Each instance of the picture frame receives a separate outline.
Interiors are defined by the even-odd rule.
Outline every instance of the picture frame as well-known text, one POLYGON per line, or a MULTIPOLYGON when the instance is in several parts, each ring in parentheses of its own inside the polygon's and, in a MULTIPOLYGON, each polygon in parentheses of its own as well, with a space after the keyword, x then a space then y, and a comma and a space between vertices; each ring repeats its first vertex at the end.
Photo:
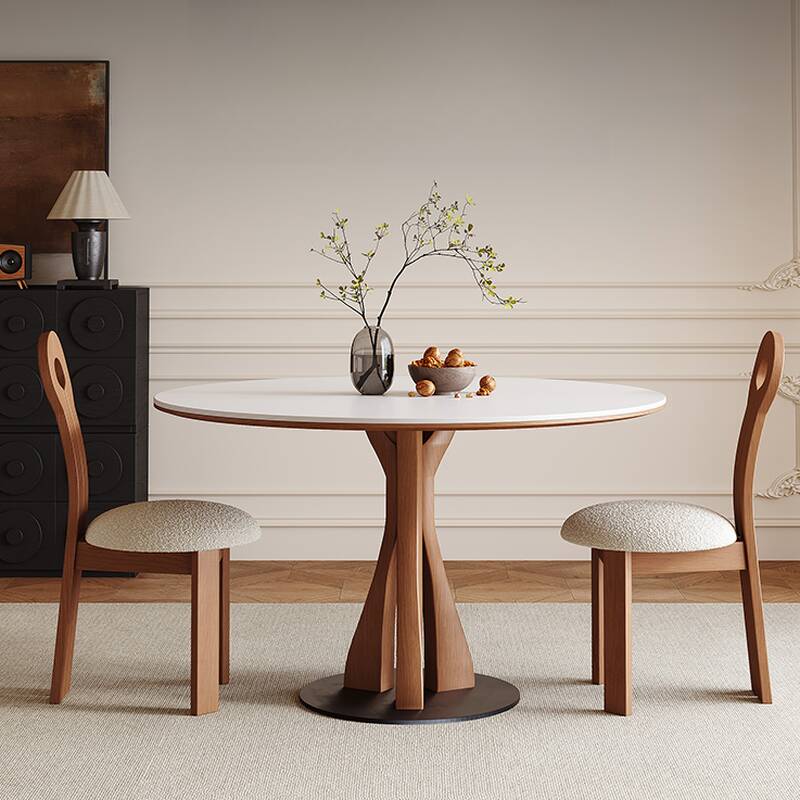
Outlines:
POLYGON ((0 240, 27 242, 35 254, 71 252, 70 234, 73 226, 67 221, 47 221, 48 212, 72 172, 77 169, 109 169, 110 133, 110 62, 106 60, 0 60, 0 101, 9 112, 0 119, 0 138, 7 146, 0 150, 0 240))

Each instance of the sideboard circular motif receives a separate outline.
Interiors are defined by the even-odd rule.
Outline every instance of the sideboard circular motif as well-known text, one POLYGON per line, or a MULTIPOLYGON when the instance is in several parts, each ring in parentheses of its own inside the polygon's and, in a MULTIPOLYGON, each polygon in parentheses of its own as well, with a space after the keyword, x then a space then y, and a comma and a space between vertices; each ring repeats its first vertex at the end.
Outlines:
POLYGON ((17 509, 0 513, 0 561, 17 564, 30 559, 39 551, 42 545, 43 535, 41 524, 31 513, 17 509))
POLYGON ((39 377, 36 371, 26 365, 12 365, 0 369, 0 415, 11 418, 19 419, 34 414, 41 404, 43 397, 43 388, 39 377))
POLYGON ((11 495, 19 495, 24 494, 34 489, 41 479, 44 472, 44 464, 40 453, 33 445, 22 441, 12 441, 0 445, 0 493, 11 495))
POLYGON ((124 327, 124 321, 122 313, 118 306, 110 299, 97 297, 84 300, 77 305, 71 313, 69 321, 70 331, 76 343, 85 349, 95 351, 101 351, 109 348, 118 342, 122 335, 124 327))
POLYGON ((119 407, 123 398, 123 384, 119 376, 112 368, 102 365, 89 365, 79 370, 72 378, 73 387, 78 413, 82 416, 95 419, 106 417, 114 413, 119 407))
POLYGON ((0 302, 0 340, 4 349, 14 351, 20 351, 32 348, 36 345, 38 337, 44 329, 44 316, 40 307, 33 301, 21 296, 17 296, 0 302))
POLYGON ((86 452, 91 494, 95 496, 110 493, 119 483, 123 474, 123 460, 117 449, 107 442, 92 441, 86 444, 86 452))

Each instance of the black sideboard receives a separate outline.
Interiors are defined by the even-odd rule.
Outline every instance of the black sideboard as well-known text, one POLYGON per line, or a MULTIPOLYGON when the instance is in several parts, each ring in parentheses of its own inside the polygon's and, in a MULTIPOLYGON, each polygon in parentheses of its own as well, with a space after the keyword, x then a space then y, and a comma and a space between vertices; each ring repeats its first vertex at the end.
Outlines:
POLYGON ((36 345, 40 332, 54 329, 62 341, 71 374, 76 403, 85 440, 90 480, 90 519, 111 507, 148 499, 149 289, 134 286, 109 290, 60 290, 53 286, 33 286, 26 290, 0 288, 0 576, 23 575, 57 575, 61 571, 68 499, 65 467, 56 425, 38 375, 36 345))

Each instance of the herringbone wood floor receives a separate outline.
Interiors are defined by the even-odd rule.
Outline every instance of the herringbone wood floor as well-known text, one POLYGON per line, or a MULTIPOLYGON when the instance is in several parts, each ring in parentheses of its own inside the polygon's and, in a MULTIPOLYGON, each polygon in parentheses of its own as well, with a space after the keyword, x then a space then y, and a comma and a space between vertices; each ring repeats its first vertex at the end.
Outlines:
MULTIPOLYGON (((364 600, 374 566, 374 562, 330 561, 234 561, 231 565, 231 592, 233 601, 246 603, 319 602, 360 602, 364 600)), ((458 602, 589 602, 589 562, 563 561, 456 561, 447 563, 447 572, 458 602)), ((689 573, 677 575, 647 577, 634 580, 634 599, 641 602, 741 602, 737 573, 689 573)), ((190 589, 188 576, 141 574, 134 578, 87 578, 83 580, 81 598, 83 602, 188 602, 190 589)), ((800 562, 762 562, 762 583, 766 602, 800 602, 800 562)), ((59 580, 54 578, 1 578, 0 583, 0 602, 54 602, 58 600, 59 580)))

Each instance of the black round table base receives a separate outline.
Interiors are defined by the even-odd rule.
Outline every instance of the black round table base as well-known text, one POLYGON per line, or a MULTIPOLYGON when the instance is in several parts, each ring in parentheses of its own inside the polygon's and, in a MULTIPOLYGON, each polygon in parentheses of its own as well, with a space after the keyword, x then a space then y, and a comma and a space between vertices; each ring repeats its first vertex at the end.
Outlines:
POLYGON ((490 676, 475 674, 475 688, 438 692, 425 691, 424 708, 418 711, 397 710, 394 703, 395 693, 393 689, 382 693, 376 693, 343 687, 343 673, 318 680, 300 690, 300 701, 308 708, 328 716, 355 721, 385 724, 419 724, 473 720, 501 713, 515 706, 520 700, 519 690, 512 684, 490 676))

